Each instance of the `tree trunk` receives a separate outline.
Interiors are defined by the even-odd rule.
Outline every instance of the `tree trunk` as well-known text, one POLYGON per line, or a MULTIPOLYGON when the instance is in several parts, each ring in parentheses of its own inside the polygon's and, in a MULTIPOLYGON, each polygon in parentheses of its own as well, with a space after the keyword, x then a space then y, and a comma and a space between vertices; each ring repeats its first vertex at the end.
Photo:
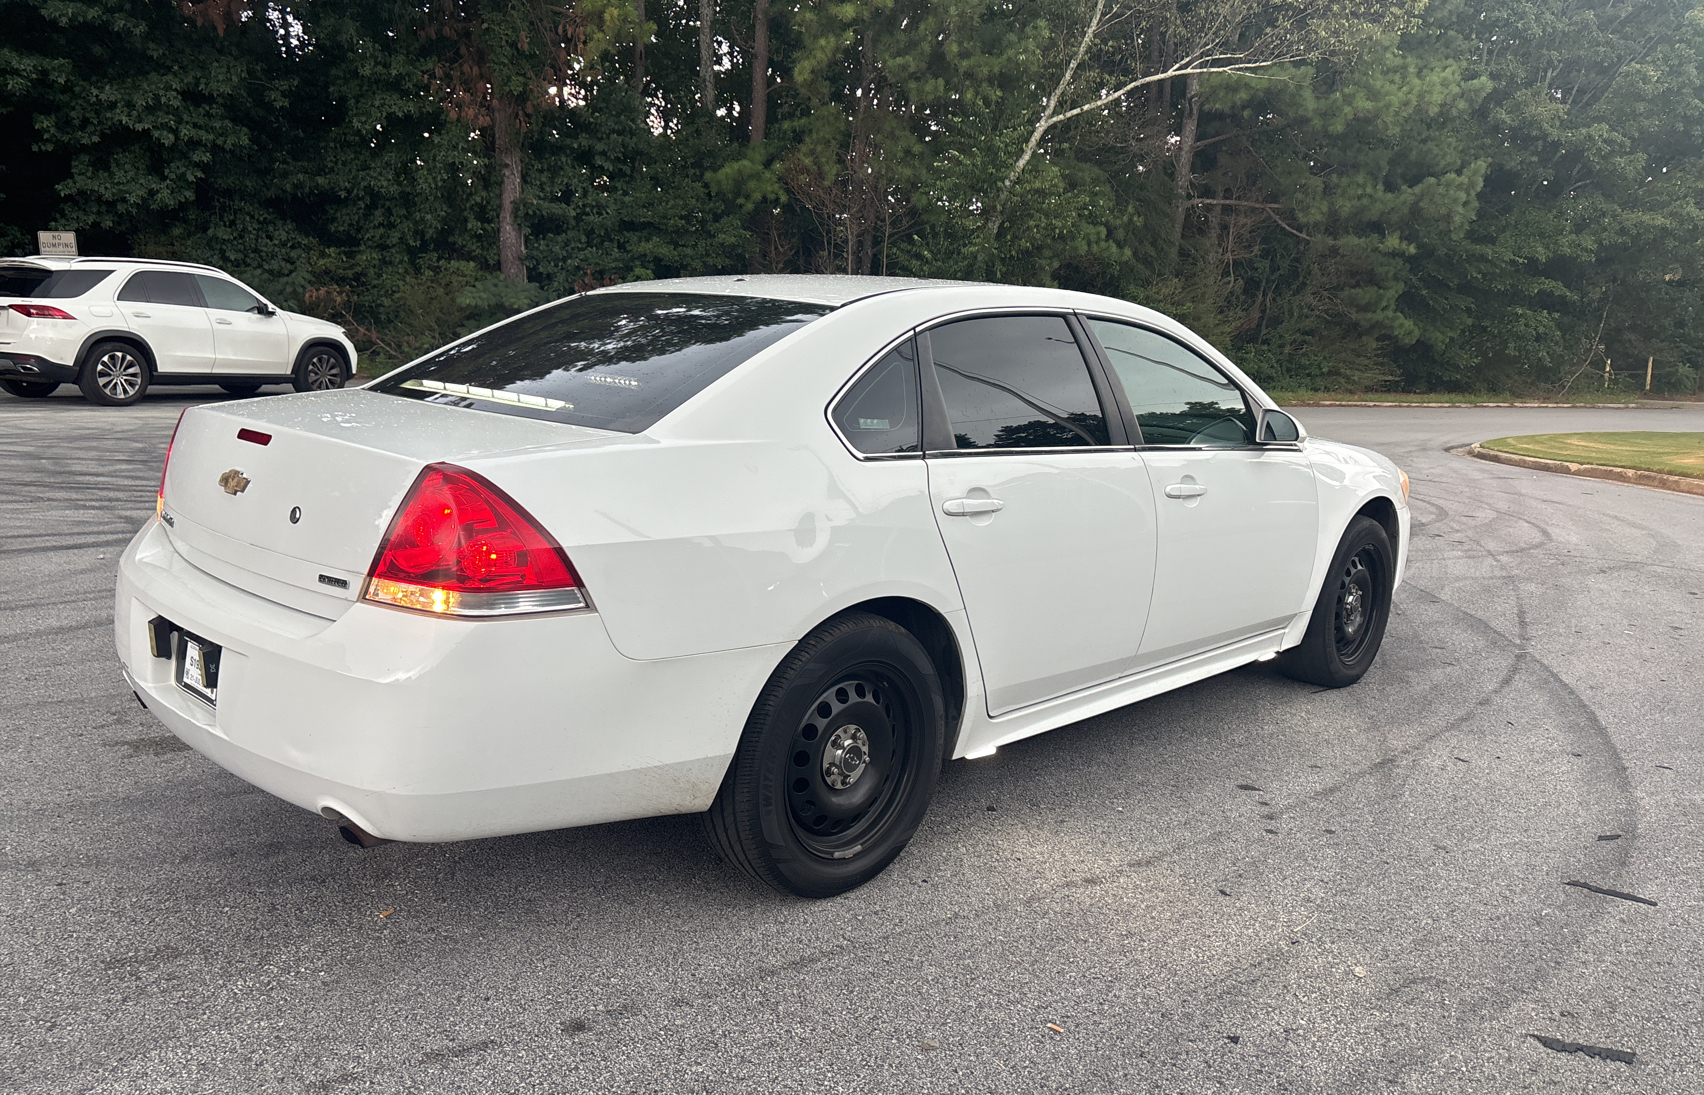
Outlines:
POLYGON ((1186 94, 1180 139, 1175 151, 1174 200, 1171 246, 1172 260, 1174 267, 1181 242, 1188 209, 1189 192, 1191 187, 1193 159, 1197 138, 1200 109, 1200 74, 1191 74, 1186 79, 1186 94))
POLYGON ((646 74, 646 47, 644 26, 646 19, 645 0, 633 0, 636 19, 639 26, 634 47, 634 66, 633 83, 636 93, 643 99, 646 74))
POLYGON ((699 0, 699 21, 698 36, 702 102, 706 113, 713 114, 716 109, 714 31, 715 0, 699 0))
POLYGON ((498 96, 492 102, 493 132, 496 156, 501 170, 501 181, 498 226, 499 263, 502 276, 514 284, 524 284, 526 280, 523 239, 517 216, 517 208, 521 192, 522 170, 520 103, 513 98, 498 96))
POLYGON ((765 138, 767 111, 768 73, 770 51, 769 36, 769 0, 754 0, 754 36, 752 66, 752 87, 750 133, 750 142, 753 147, 761 144, 765 138))
POLYGON ((849 181, 852 200, 849 204, 857 213, 848 219, 849 273, 867 275, 872 272, 874 222, 877 208, 876 179, 871 169, 871 158, 874 152, 872 112, 875 106, 875 86, 874 27, 866 26, 860 47, 861 83, 854 123, 855 155, 851 163, 852 177, 849 181), (856 227, 856 242, 851 238, 856 227))

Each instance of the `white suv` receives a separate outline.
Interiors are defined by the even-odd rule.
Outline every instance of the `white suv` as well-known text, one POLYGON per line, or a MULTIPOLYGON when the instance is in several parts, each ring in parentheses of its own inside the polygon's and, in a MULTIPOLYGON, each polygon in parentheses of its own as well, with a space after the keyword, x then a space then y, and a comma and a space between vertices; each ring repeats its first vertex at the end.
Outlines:
POLYGON ((235 395, 251 395, 263 384, 293 384, 297 391, 340 389, 353 373, 357 353, 340 326, 276 308, 257 293, 216 268, 189 263, 115 258, 0 258, 0 388, 22 398, 46 397, 62 383, 76 383, 89 401, 107 406, 136 403, 151 384, 217 384, 235 395))

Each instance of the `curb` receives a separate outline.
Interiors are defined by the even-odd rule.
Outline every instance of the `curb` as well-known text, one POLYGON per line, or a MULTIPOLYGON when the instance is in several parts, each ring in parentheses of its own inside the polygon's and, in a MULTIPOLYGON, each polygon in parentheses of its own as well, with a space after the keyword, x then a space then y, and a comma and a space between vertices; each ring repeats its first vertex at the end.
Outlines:
POLYGON ((1700 496, 1704 496, 1704 480, 1636 469, 1584 464, 1528 457, 1485 449, 1476 443, 1465 447, 1449 450, 1455 454, 1501 464, 1535 470, 1611 481, 1700 496))

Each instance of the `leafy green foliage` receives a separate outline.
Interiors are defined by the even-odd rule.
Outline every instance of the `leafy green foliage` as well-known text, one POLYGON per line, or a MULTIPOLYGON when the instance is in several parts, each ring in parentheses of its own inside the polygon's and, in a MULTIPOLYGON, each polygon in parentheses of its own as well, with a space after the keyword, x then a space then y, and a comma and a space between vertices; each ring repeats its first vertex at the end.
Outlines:
POLYGON ((753 0, 717 3, 715 103, 701 103, 696 0, 617 0, 472 0, 405 6, 374 0, 0 0, 0 253, 28 253, 38 229, 77 229, 86 250, 206 261, 234 272, 277 301, 343 322, 377 363, 403 361, 467 331, 555 296, 613 281, 753 270, 868 272, 1058 285, 1125 297, 1173 314, 1211 338, 1263 382, 1293 390, 1643 391, 1695 389, 1704 362, 1704 9, 1696 0, 1437 0, 1418 17, 1403 3, 1223 0, 1113 8, 1115 29, 1079 51, 1092 0, 771 0, 766 140, 750 142, 753 0), (1293 40, 1307 60, 1249 75, 1206 75, 1192 104, 1184 78, 1148 84, 1035 133, 1046 102, 1078 56, 1063 105, 1082 104, 1188 57, 1206 29, 1241 48, 1293 40), (445 78, 472 34, 493 77, 488 90, 525 114, 504 151, 484 114, 444 110, 445 78), (501 207, 524 235, 526 283, 497 277, 501 207), (525 168, 517 200, 504 201, 500 151, 525 168))

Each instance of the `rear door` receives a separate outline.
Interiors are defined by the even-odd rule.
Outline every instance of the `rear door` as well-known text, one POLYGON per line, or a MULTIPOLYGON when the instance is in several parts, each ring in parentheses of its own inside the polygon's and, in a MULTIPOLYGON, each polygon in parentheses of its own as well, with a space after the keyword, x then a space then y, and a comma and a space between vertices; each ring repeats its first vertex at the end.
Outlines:
POLYGON ((227 279, 198 273, 195 278, 205 300, 212 325, 216 358, 214 370, 221 374, 281 375, 290 371, 287 334, 283 318, 274 311, 268 316, 266 306, 249 291, 227 279))
POLYGON ((157 372, 167 374, 213 373, 216 357, 213 329, 198 286, 191 274, 177 271, 141 271, 131 276, 117 295, 117 303, 129 327, 146 340, 154 355, 157 372))
POLYGON ((1151 591, 1155 539, 1154 506, 1145 466, 1112 418, 1068 319, 1056 314, 970 318, 934 328, 922 339, 925 398, 945 410, 944 437, 928 439, 927 467, 934 514, 959 582, 985 683, 989 715, 995 715, 1109 680, 1128 672, 1138 650, 1151 591))
POLYGON ((1142 453, 1152 478, 1158 522, 1158 548, 1154 594, 1138 665, 1156 665, 1286 625, 1306 604, 1318 530, 1317 493, 1313 469, 1301 450, 1253 445, 1254 413, 1238 386, 1203 357, 1169 337, 1138 325, 1089 318, 1084 325, 1099 340, 1140 428, 1142 453))

